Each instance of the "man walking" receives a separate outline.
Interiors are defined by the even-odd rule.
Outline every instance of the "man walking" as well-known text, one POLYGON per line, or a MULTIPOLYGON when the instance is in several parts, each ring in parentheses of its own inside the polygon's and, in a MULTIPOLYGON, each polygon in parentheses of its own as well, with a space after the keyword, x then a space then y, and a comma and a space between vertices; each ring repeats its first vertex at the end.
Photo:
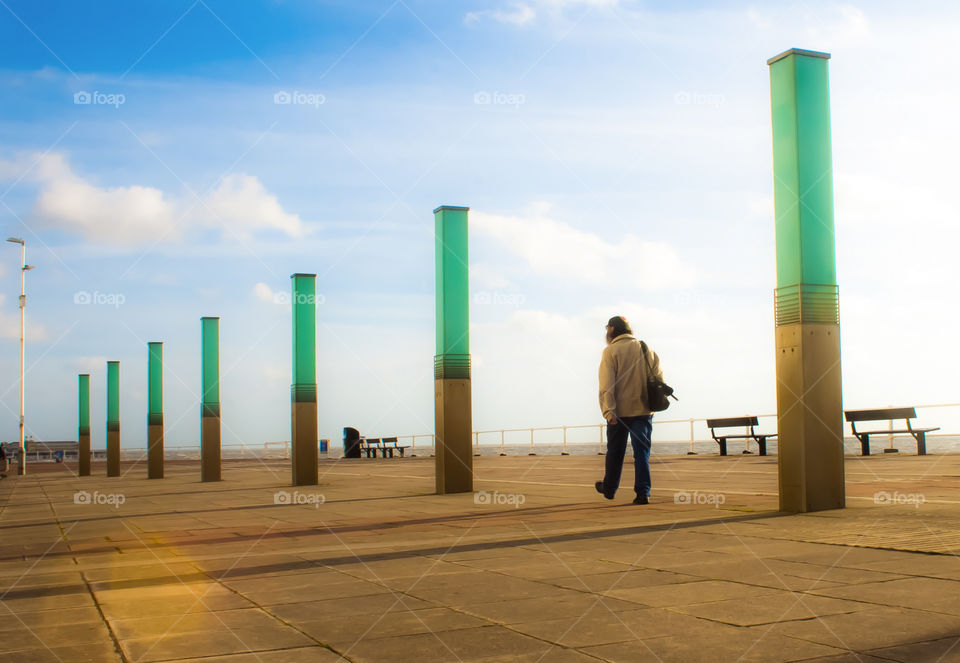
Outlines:
POLYGON ((634 337, 631 327, 622 316, 615 316, 608 321, 606 328, 607 345, 603 352, 599 372, 599 397, 601 410, 607 423, 607 448, 604 479, 595 483, 596 490, 608 499, 613 500, 620 483, 628 435, 632 444, 635 471, 634 490, 636 494, 633 504, 643 505, 649 503, 651 483, 649 464, 653 412, 649 408, 646 385, 648 374, 662 380, 659 358, 651 349, 644 353, 644 345, 634 337))

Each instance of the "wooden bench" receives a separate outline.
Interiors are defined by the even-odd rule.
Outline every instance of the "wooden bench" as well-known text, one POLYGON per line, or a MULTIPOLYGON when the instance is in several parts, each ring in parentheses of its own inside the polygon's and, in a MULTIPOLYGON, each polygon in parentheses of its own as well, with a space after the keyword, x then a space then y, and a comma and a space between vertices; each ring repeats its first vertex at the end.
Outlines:
MULTIPOLYGON (((757 433, 754 428, 758 425, 758 417, 754 416, 741 417, 710 419, 706 422, 711 431, 711 435, 718 444, 721 456, 727 456, 727 440, 736 439, 755 440, 759 448, 759 455, 766 456, 766 440, 777 437, 776 433, 769 434, 757 433), (734 427, 750 429, 746 433, 717 435, 717 429, 734 427)), ((744 453, 749 453, 745 448, 744 453)))
POLYGON ((397 437, 386 437, 384 438, 361 438, 360 443, 360 450, 366 453, 366 458, 376 458, 379 451, 381 458, 393 457, 394 451, 398 451, 402 458, 404 455, 405 449, 409 448, 409 445, 399 445, 397 437))
POLYGON ((916 416, 915 407, 904 407, 900 408, 892 408, 845 411, 845 420, 851 423, 852 434, 861 442, 862 456, 870 455, 869 439, 871 435, 899 435, 909 434, 917 441, 917 455, 926 455, 925 438, 926 433, 939 430, 939 427, 927 428, 914 428, 911 422, 916 416), (855 425, 859 422, 886 421, 892 422, 901 419, 905 421, 905 428, 896 429, 891 427, 885 430, 858 431, 855 425))
POLYGON ((380 438, 369 438, 361 437, 359 444, 361 452, 365 453, 367 458, 376 458, 378 450, 380 449, 380 438))
POLYGON ((409 448, 409 445, 399 445, 397 437, 386 437, 381 439, 382 447, 382 451, 388 454, 392 459, 394 451, 399 451, 400 457, 404 457, 405 449, 409 448))

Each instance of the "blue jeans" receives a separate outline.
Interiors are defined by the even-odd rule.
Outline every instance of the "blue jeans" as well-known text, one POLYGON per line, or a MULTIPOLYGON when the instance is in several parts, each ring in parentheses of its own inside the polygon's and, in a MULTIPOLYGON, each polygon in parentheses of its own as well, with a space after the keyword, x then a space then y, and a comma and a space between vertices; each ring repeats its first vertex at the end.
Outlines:
POLYGON ((651 447, 652 415, 644 416, 618 417, 616 423, 607 425, 607 449, 605 461, 605 475, 603 481, 603 493, 611 498, 616 492, 620 483, 626 449, 626 442, 629 435, 633 450, 635 475, 634 490, 637 496, 650 497, 651 479, 649 465, 649 456, 651 447))

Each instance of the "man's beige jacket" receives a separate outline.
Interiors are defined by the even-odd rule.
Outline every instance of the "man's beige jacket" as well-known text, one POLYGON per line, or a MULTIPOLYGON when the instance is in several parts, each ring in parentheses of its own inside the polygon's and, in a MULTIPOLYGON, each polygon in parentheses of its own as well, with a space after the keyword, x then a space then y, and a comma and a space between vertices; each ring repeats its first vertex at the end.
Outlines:
MULTIPOLYGON (((647 380, 647 367, 640 341, 630 334, 622 334, 609 343, 603 352, 599 372, 599 398, 601 410, 605 419, 609 420, 613 414, 620 417, 648 415, 653 414, 648 405, 646 384, 647 380)), ((648 348, 647 355, 653 375, 662 380, 663 376, 658 355, 648 348)))

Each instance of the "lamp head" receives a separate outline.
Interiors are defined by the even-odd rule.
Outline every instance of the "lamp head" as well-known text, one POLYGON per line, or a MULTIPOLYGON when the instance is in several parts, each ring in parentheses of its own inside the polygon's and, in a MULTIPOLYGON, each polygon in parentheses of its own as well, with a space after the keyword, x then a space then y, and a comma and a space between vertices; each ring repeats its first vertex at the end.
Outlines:
POLYGON ((23 239, 14 237, 11 237, 7 238, 8 243, 9 242, 22 245, 25 243, 23 239))
POLYGON ((31 265, 24 265, 23 267, 23 271, 26 271, 31 270, 35 268, 35 266, 31 265))

